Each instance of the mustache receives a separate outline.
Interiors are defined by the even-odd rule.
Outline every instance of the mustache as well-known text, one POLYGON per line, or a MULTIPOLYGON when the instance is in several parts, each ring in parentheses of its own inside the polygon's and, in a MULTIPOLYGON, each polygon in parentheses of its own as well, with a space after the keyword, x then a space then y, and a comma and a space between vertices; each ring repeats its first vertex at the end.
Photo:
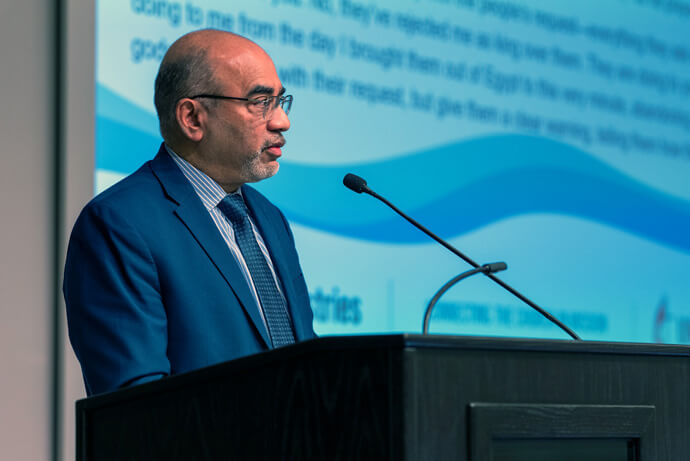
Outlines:
POLYGON ((286 143, 284 136, 280 135, 280 136, 274 139, 275 140, 270 140, 265 142, 262 149, 266 149, 270 147, 276 146, 281 147, 286 143))

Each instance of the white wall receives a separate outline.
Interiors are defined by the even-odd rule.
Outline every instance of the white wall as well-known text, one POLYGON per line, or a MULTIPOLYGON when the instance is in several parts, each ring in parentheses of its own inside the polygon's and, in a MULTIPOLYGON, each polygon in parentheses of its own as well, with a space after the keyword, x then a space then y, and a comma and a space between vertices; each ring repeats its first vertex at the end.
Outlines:
POLYGON ((53 306, 53 246, 54 232, 53 205, 55 148, 54 144, 55 26, 55 2, 48 0, 1 0, 0 5, 0 213, 1 217, 0 234, 0 361, 0 458, 10 460, 48 460, 51 455, 52 334, 53 306))

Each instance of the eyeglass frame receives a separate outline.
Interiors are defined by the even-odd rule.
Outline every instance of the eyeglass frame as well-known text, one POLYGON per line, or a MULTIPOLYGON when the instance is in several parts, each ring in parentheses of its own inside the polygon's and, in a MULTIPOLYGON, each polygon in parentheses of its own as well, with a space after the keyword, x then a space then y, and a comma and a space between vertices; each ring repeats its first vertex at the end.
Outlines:
POLYGON ((251 98, 234 97, 222 95, 208 94, 198 94, 187 98, 191 99, 204 98, 226 100, 244 101, 252 103, 255 105, 263 104, 263 118, 266 119, 269 114, 269 107, 271 114, 280 106, 287 116, 291 109, 293 99, 293 95, 262 96, 251 98), (268 104, 268 101, 276 101, 272 104, 268 104), (262 98, 265 98, 266 102, 262 102, 262 98), (284 107, 287 103, 287 109, 284 107))

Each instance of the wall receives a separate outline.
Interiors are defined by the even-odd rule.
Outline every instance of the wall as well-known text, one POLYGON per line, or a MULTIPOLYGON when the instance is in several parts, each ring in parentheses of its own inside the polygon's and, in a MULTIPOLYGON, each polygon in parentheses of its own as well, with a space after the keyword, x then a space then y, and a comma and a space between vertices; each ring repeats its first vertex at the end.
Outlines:
MULTIPOLYGON (((64 180, 61 186, 63 209, 61 210, 59 268, 60 285, 68 236, 75 221, 84 204, 93 196, 94 186, 93 176, 94 166, 94 134, 95 130, 94 105, 95 86, 94 71, 94 2, 90 0, 65 0, 63 12, 63 58, 61 94, 63 99, 61 110, 61 131, 63 137, 62 163, 64 180)), ((62 445, 59 449, 63 460, 75 460, 75 401, 86 396, 79 366, 67 337, 64 302, 60 292, 58 298, 59 326, 61 334, 62 353, 59 402, 61 407, 60 438, 62 445)))
POLYGON ((51 459, 53 371, 52 367, 53 349, 54 276, 54 201, 55 131, 54 118, 56 3, 46 0, 23 0, 0 2, 0 147, 0 211, 3 217, 0 229, 0 292, 2 296, 0 307, 0 363, 3 371, 0 380, 0 459, 35 460, 51 459))

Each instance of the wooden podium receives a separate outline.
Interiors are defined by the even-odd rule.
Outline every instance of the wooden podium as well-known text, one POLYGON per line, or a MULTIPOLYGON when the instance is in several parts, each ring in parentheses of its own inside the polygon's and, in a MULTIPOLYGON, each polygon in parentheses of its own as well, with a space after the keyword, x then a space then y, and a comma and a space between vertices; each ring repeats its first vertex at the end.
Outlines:
POLYGON ((690 459, 690 347, 665 345, 442 336, 394 335, 386 336, 327 337, 130 388, 77 401, 77 461, 124 460, 425 460, 540 460, 675 461, 690 459))

